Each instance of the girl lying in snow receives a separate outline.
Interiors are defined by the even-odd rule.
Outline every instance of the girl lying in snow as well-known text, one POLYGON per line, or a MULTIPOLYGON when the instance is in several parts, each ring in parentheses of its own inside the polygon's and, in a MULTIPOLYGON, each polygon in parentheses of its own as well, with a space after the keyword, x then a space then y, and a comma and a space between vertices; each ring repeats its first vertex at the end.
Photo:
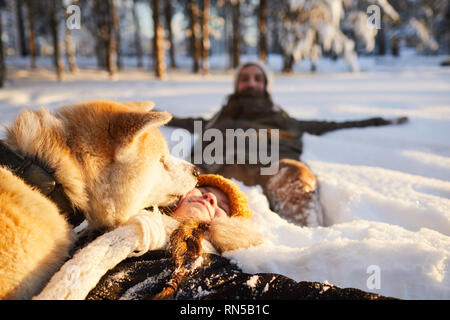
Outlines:
POLYGON ((193 225, 203 224, 207 228, 205 236, 219 252, 228 251, 240 248, 245 248, 262 243, 262 238, 253 222, 249 219, 252 215, 251 209, 248 205, 248 200, 245 194, 239 190, 238 186, 230 180, 219 175, 207 174, 198 176, 197 188, 195 188, 184 197, 180 201, 172 216, 182 224, 193 225))
POLYGON ((246 195, 231 181, 219 175, 207 174, 198 176, 197 187, 180 200, 171 216, 180 221, 180 225, 171 235, 168 250, 171 254, 175 269, 163 290, 155 296, 155 299, 163 299, 172 298, 184 276, 190 271, 186 268, 187 263, 192 264, 202 255, 202 240, 203 236, 213 244, 214 248, 221 252, 258 245, 262 242, 262 237, 255 226, 248 218, 252 215, 246 195))
POLYGON ((330 299, 382 299, 386 297, 351 288, 342 289, 332 285, 313 282, 297 282, 282 275, 271 273, 248 274, 243 272, 239 267, 216 253, 241 248, 245 248, 261 243, 262 237, 250 218, 252 214, 245 195, 234 182, 217 175, 199 175, 198 186, 190 192, 169 212, 172 217, 162 214, 157 210, 150 214, 146 212, 133 217, 128 224, 100 236, 88 244, 80 244, 81 249, 56 273, 44 289, 35 299, 131 299, 135 300, 152 299, 330 299), (169 242, 166 235, 170 235, 169 242))

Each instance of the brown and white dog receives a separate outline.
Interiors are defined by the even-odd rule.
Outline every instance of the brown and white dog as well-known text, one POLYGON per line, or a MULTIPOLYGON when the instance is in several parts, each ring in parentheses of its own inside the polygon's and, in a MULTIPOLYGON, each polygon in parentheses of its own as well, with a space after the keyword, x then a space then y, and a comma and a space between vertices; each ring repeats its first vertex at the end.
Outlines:
MULTIPOLYGON (((44 108, 37 111, 23 111, 7 129, 6 142, 9 148, 21 155, 35 159, 52 169, 53 175, 64 191, 72 206, 81 210, 94 229, 112 229, 126 222, 142 209, 154 205, 166 206, 172 204, 194 187, 197 180, 194 166, 170 156, 166 141, 157 128, 171 120, 171 115, 165 112, 151 112, 152 102, 120 103, 108 101, 91 101, 62 107, 54 115, 44 108)), ((35 188, 30 186, 6 167, 0 167, 0 299, 15 299, 30 298, 39 292, 66 259, 74 241, 71 227, 56 205, 35 188)))

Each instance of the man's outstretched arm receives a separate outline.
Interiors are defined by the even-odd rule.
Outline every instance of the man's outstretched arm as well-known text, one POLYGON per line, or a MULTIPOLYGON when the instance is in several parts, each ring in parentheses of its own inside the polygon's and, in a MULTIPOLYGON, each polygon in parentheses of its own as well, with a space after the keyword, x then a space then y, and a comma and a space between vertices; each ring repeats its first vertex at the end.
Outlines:
POLYGON ((169 123, 165 124, 168 126, 182 128, 187 130, 192 133, 194 133, 194 122, 197 121, 201 121, 203 125, 208 121, 203 118, 199 117, 193 118, 192 117, 182 118, 174 116, 169 123))
POLYGON ((404 123, 408 121, 408 117, 402 117, 391 119, 386 119, 379 117, 364 120, 352 121, 339 122, 319 121, 307 121, 297 120, 298 125, 300 130, 312 134, 316 135, 320 135, 325 133, 331 131, 348 128, 359 128, 373 126, 395 125, 404 123))

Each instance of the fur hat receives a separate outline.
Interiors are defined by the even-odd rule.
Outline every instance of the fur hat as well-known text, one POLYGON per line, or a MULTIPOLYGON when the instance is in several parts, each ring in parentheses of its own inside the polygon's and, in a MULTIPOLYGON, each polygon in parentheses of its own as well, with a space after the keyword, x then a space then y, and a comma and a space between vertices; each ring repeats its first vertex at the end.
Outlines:
POLYGON ((236 68, 234 75, 234 92, 237 92, 237 88, 238 78, 240 73, 242 69, 249 66, 253 66, 253 65, 258 67, 263 71, 265 78, 265 88, 266 92, 270 94, 272 89, 273 79, 273 75, 268 66, 261 61, 257 60, 253 60, 241 64, 241 65, 236 68))
POLYGON ((219 175, 211 174, 201 174, 198 178, 197 187, 207 186, 211 186, 216 187, 223 191, 228 196, 230 203, 231 212, 231 216, 236 217, 252 217, 252 212, 248 204, 248 200, 245 194, 241 191, 236 183, 219 175))

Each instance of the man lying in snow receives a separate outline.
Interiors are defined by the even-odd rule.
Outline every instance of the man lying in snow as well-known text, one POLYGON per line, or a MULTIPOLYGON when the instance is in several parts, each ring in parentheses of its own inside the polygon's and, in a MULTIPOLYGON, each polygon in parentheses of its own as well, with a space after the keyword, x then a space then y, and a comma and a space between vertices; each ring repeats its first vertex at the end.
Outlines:
MULTIPOLYGON (((269 201, 271 209, 289 221, 302 226, 313 226, 322 225, 323 219, 319 201, 317 181, 313 173, 299 160, 302 152, 302 136, 304 132, 317 135, 339 129, 400 124, 407 121, 406 117, 389 120, 377 117, 359 121, 336 122, 318 121, 303 121, 292 118, 281 108, 273 103, 270 93, 272 78, 265 65, 257 61, 241 65, 235 73, 234 88, 234 93, 229 96, 226 104, 209 120, 201 118, 180 118, 174 117, 167 125, 186 129, 193 133, 200 123, 203 133, 209 129, 218 129, 225 135, 227 129, 256 129, 279 130, 279 138, 278 171, 269 175, 261 174, 261 167, 268 167, 260 162, 253 164, 248 160, 252 157, 257 159, 257 149, 235 150, 234 155, 242 156, 245 152, 245 164, 239 164, 236 158, 231 163, 222 160, 222 164, 193 163, 207 173, 219 174, 228 178, 234 178, 249 186, 261 185, 264 193, 269 201)), ((194 153, 199 151, 203 152, 214 141, 206 142, 199 138, 198 144, 191 149, 195 159, 194 153)), ((227 150, 224 144, 224 156, 227 150)), ((271 134, 267 139, 270 143, 271 134)))

